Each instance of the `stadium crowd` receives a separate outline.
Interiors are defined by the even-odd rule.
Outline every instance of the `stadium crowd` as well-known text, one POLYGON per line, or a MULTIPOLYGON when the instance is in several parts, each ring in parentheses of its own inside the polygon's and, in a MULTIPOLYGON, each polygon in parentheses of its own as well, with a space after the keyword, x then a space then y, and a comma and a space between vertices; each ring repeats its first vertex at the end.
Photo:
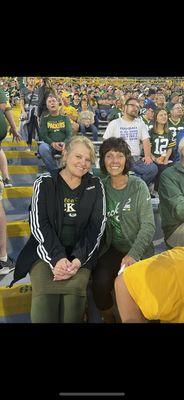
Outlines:
POLYGON ((155 79, 101 78, 86 77, 82 78, 32 77, 2 77, 0 84, 0 186, 0 211, 2 217, 0 221, 0 275, 7 274, 15 268, 13 283, 29 272, 34 278, 34 294, 37 293, 36 279, 40 285, 41 276, 38 270, 38 258, 43 261, 41 272, 45 262, 51 272, 45 279, 45 287, 34 296, 32 308, 32 322, 81 322, 85 309, 83 300, 80 311, 68 319, 65 314, 71 307, 76 310, 81 296, 85 300, 87 283, 91 283, 95 303, 105 323, 115 322, 113 307, 113 288, 122 322, 146 322, 156 320, 168 322, 184 322, 184 307, 181 287, 182 272, 181 263, 184 264, 184 187, 183 182, 184 162, 184 85, 182 79, 159 78, 155 79), (31 151, 33 138, 38 144, 38 155, 43 161, 46 172, 35 180, 30 213, 32 221, 30 221, 32 248, 37 249, 37 257, 33 259, 29 270, 24 270, 22 252, 15 263, 7 254, 6 220, 2 204, 3 187, 11 187, 12 183, 5 154, 1 146, 9 131, 14 140, 25 140, 25 151, 31 151), (159 206, 165 242, 168 250, 158 255, 154 255, 153 239, 155 231, 152 200, 159 206), (44 197, 52 180, 53 199, 56 203, 64 197, 64 208, 52 217, 44 197), (94 200, 87 213, 84 207, 84 189, 97 191, 100 200, 94 200), (89 272, 82 286, 79 271, 88 269, 89 264, 89 272), (63 224, 58 228, 55 222, 61 212, 63 224), (62 290, 58 289, 58 281, 50 286, 49 279, 60 281, 62 290), (51 318, 53 303, 55 316, 51 318), (82 225, 80 218, 86 216, 82 225), (23 270, 19 275, 20 263, 23 270), (173 295, 168 299, 169 293, 173 291, 173 295))

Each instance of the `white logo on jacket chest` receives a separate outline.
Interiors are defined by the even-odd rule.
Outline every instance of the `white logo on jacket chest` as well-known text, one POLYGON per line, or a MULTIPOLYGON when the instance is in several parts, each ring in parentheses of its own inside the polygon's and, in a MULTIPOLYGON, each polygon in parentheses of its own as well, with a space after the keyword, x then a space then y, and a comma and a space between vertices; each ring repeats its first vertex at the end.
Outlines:
POLYGON ((131 203, 130 205, 131 201, 131 198, 129 198, 127 202, 125 204, 122 210, 125 211, 130 211, 131 209, 131 203))

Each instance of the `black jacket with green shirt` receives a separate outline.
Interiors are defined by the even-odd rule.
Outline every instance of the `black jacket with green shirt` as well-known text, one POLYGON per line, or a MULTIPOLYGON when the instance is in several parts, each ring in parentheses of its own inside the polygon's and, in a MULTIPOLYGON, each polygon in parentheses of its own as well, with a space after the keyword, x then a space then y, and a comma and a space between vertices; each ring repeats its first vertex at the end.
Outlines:
MULTIPOLYGON (((67 256, 62 237, 64 217, 64 192, 62 183, 57 181, 61 179, 59 173, 61 169, 52 171, 52 173, 43 173, 34 183, 34 189, 30 209, 30 220, 31 236, 19 255, 16 264, 14 274, 14 280, 11 282, 10 287, 17 281, 26 276, 35 262, 40 259, 48 263, 51 269, 56 265, 57 261, 67 256)), ((105 228, 106 218, 106 206, 104 188, 100 179, 87 172, 82 178, 77 201, 76 211, 77 215, 75 224, 76 228, 76 237, 75 244, 71 252, 71 259, 77 258, 81 261, 81 265, 91 269, 96 263, 99 244, 105 228)))
POLYGON ((111 245, 121 252, 130 256, 137 260, 148 257, 154 254, 154 247, 152 242, 155 231, 155 227, 154 216, 151 201, 150 193, 145 182, 138 177, 129 175, 128 182, 126 188, 119 190, 112 188, 109 176, 103 179, 103 183, 105 188, 107 208, 107 222, 104 236, 101 242, 99 256, 107 252, 107 251, 111 245))

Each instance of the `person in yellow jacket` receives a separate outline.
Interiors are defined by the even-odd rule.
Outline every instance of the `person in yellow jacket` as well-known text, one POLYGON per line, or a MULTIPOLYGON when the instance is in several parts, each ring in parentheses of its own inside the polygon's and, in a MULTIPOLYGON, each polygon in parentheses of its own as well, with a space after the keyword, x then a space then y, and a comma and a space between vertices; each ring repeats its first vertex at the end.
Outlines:
POLYGON ((78 116, 78 110, 74 107, 70 105, 70 94, 67 92, 63 92, 61 96, 61 103, 60 110, 60 114, 65 115, 68 117, 69 117, 71 123, 72 129, 72 134, 74 135, 78 133, 79 129, 79 123, 77 122, 78 116))
POLYGON ((160 254, 155 255, 147 259, 142 260, 129 266, 123 270, 123 265, 115 282, 115 289, 117 304, 122 322, 127 323, 145 323, 149 321, 157 320, 168 323, 184 323, 184 247, 177 246, 160 254))

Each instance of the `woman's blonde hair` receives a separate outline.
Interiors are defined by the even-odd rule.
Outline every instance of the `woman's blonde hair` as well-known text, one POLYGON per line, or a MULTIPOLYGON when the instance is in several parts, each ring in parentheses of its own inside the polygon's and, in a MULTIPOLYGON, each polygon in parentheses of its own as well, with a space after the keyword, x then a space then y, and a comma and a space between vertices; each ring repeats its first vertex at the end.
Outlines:
POLYGON ((67 153, 71 153, 69 152, 74 149, 75 144, 80 143, 84 144, 89 150, 90 152, 90 158, 92 163, 95 163, 96 159, 95 149, 93 144, 91 140, 84 136, 80 136, 76 135, 77 136, 73 136, 69 141, 65 143, 65 149, 67 153))

